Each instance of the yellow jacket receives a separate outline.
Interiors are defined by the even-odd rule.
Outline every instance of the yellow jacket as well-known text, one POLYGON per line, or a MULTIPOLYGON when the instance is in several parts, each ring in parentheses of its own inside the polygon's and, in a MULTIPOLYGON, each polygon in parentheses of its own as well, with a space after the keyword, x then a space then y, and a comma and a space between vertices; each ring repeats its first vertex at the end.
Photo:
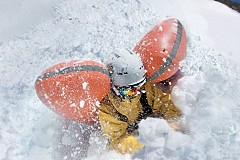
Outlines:
POLYGON ((110 148, 114 149, 120 153, 126 153, 133 154, 136 150, 141 149, 144 147, 137 139, 133 134, 133 130, 137 129, 137 125, 140 121, 148 116, 151 116, 163 118, 170 123, 172 123, 177 120, 181 116, 181 112, 173 103, 170 99, 170 94, 165 94, 152 83, 148 82, 143 85, 141 89, 143 92, 136 97, 132 99, 122 99, 116 95, 112 91, 106 96, 104 98, 100 105, 101 105, 99 114, 99 118, 101 126, 103 132, 109 136, 110 140, 110 148), (147 105, 150 107, 143 107, 147 105))

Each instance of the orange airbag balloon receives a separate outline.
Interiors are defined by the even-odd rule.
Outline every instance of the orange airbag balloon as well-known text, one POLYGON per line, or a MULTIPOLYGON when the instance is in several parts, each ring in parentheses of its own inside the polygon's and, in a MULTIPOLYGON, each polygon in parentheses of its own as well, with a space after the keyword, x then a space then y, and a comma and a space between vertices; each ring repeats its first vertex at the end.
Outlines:
POLYGON ((97 113, 99 107, 99 103, 103 98, 110 90, 110 79, 108 75, 108 71, 104 65, 98 62, 92 61, 83 61, 75 60, 65 63, 61 63, 53 66, 45 70, 38 78, 35 83, 36 92, 39 98, 45 105, 56 113, 68 119, 78 121, 87 124, 93 124, 98 121, 97 113))
POLYGON ((146 75, 148 80, 154 82, 159 82, 165 80, 169 78, 177 72, 179 68, 179 62, 183 60, 185 56, 186 52, 186 33, 181 23, 177 19, 171 18, 173 19, 168 19, 164 21, 157 25, 141 39, 139 43, 135 46, 133 51, 140 56, 145 68, 147 71, 146 75))

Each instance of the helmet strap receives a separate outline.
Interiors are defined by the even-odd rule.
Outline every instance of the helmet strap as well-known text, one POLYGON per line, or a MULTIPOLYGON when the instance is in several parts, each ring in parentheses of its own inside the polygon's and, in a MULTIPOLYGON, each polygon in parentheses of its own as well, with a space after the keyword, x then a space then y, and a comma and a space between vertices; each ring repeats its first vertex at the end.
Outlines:
POLYGON ((121 95, 118 89, 113 85, 112 84, 112 88, 115 93, 117 96, 121 96, 121 95))

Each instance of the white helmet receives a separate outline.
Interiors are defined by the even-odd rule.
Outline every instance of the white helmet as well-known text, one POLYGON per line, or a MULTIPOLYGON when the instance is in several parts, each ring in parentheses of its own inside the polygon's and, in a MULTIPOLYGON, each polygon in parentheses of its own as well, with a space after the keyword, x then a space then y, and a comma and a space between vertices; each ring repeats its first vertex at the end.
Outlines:
POLYGON ((112 85, 120 87, 125 86, 133 85, 142 81, 145 79, 145 72, 143 64, 139 56, 126 49, 122 49, 124 50, 119 50, 118 53, 114 52, 111 56, 110 60, 107 65, 108 67, 112 82, 112 85))

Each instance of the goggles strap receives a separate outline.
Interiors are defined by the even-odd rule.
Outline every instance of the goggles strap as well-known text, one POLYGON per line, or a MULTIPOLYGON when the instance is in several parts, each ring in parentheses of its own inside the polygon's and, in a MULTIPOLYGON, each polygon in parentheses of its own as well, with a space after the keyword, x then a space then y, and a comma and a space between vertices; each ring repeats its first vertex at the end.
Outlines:
POLYGON ((113 85, 112 84, 112 88, 115 93, 115 94, 119 96, 120 94, 119 90, 113 85))

